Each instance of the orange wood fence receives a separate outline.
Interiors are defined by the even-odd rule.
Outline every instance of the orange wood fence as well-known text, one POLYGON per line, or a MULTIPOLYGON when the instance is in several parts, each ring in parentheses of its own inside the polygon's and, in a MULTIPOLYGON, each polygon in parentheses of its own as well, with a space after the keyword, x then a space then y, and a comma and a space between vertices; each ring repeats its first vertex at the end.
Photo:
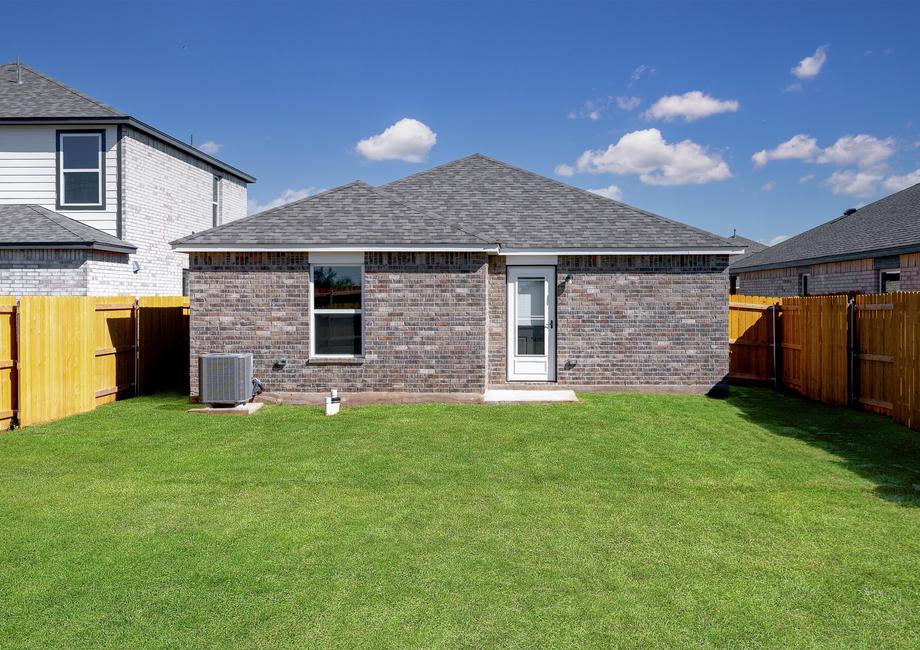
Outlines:
POLYGON ((183 297, 64 297, 29 296, 21 298, 0 297, 0 430, 7 429, 16 421, 21 427, 91 410, 99 405, 143 392, 162 390, 188 390, 188 299, 183 297))
POLYGON ((897 422, 920 430, 920 293, 861 295, 850 301, 844 296, 791 297, 731 296, 729 326, 729 379, 763 381, 791 388, 812 399, 836 405, 850 405, 892 416, 897 422))

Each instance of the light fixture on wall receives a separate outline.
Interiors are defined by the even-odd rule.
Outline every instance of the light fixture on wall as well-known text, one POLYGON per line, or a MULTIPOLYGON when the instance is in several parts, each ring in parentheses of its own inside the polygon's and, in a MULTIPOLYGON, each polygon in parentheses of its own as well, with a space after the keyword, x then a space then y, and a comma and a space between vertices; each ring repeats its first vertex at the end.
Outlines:
POLYGON ((132 272, 136 274, 140 271, 141 267, 140 263, 136 260, 133 260, 131 264, 131 268, 132 272))

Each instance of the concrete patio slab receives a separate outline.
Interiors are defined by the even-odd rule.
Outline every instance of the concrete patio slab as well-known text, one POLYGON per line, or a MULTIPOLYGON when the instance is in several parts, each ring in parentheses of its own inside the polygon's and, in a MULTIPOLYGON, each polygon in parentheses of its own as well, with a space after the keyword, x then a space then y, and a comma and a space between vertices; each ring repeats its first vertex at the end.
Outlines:
POLYGON ((510 403, 533 402, 577 402, 578 399, 574 391, 565 389, 547 390, 501 389, 489 389, 484 394, 483 401, 487 403, 510 403))
POLYGON ((199 413, 217 415, 228 415, 245 416, 252 415, 262 408, 264 404, 260 402, 252 402, 230 407, 216 407, 210 406, 188 409, 188 413, 199 413))

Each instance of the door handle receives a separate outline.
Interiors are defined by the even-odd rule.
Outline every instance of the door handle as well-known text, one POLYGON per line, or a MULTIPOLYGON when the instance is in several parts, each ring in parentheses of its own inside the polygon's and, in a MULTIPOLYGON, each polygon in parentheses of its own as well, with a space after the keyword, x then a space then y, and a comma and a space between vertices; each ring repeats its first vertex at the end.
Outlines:
POLYGON ((554 325, 554 321, 551 319, 549 322, 549 328, 552 329, 553 329, 554 325))

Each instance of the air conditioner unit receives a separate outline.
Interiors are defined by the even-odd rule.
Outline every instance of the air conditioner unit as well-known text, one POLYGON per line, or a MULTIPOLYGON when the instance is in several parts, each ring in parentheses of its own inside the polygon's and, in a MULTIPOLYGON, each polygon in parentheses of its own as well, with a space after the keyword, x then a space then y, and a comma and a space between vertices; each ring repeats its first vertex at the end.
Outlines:
POLYGON ((199 395, 202 403, 217 405, 238 405, 249 401, 253 395, 253 356, 249 353, 225 353, 223 354, 208 354, 199 356, 199 395))

